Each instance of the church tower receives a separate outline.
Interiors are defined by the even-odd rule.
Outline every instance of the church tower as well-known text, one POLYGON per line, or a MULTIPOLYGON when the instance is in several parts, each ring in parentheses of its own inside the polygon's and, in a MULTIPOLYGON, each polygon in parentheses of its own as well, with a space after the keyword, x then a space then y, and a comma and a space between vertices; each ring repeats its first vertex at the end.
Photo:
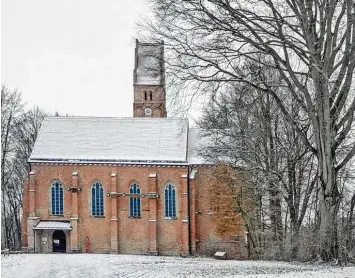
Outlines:
POLYGON ((134 79, 133 83, 134 89, 133 117, 167 117, 166 107, 165 103, 166 99, 165 86, 164 50, 164 45, 163 41, 160 43, 143 43, 136 40, 135 56, 134 79))

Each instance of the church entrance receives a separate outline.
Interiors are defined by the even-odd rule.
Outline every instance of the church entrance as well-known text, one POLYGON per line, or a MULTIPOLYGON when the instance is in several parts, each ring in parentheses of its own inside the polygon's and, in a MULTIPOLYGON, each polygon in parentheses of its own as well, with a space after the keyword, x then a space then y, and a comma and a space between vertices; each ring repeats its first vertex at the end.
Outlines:
POLYGON ((66 236, 64 232, 65 231, 59 230, 55 230, 53 234, 53 252, 66 252, 66 236))

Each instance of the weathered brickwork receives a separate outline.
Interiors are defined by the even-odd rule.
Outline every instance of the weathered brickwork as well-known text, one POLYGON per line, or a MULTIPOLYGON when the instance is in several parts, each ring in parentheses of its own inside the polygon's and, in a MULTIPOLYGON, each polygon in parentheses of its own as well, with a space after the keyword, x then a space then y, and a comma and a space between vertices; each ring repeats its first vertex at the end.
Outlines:
POLYGON ((133 111, 134 117, 166 117, 167 115, 165 104, 165 90, 164 86, 160 85, 134 85, 134 98, 133 111), (145 108, 149 108, 153 111, 151 115, 145 115, 145 108))
POLYGON ((197 171, 195 179, 196 185, 196 191, 195 196, 197 198, 190 200, 195 203, 195 221, 196 229, 195 227, 196 235, 195 233, 196 242, 195 246, 197 254, 202 254, 210 256, 214 254, 217 251, 222 251, 227 252, 230 257, 243 258, 248 258, 248 251, 245 239, 245 230, 241 216, 236 220, 238 221, 232 224, 233 228, 228 233, 222 234, 218 233, 217 223, 218 221, 217 217, 214 213, 214 200, 212 176, 212 167, 202 167, 197 167, 197 171))
MULTIPOLYGON (((30 219, 23 222, 23 247, 34 247, 34 237, 28 237, 28 223, 33 226, 41 220, 70 220, 72 231, 66 231, 67 252, 85 252, 85 237, 90 238, 89 252, 106 253, 180 255, 196 254, 211 255, 218 250, 223 250, 240 257, 246 257, 243 227, 233 233, 233 237, 238 234, 242 237, 241 241, 233 241, 232 235, 222 236, 217 234, 215 221, 211 207, 210 189, 210 167, 198 167, 195 174, 191 176, 191 170, 186 166, 175 167, 149 166, 75 165, 58 164, 54 165, 32 164, 34 191, 30 191, 30 180, 25 184, 24 203, 24 219, 30 219), (141 198, 141 218, 129 218, 129 196, 107 196, 107 193, 128 193, 131 182, 139 184, 142 193, 146 196, 141 198), (64 214, 60 216, 51 215, 51 206, 50 185, 55 180, 59 180, 64 187, 64 214), (97 217, 91 215, 91 185, 98 180, 104 188, 104 216, 97 217), (164 188, 169 181, 175 186, 177 211, 176 218, 165 218, 164 201, 164 188), (34 192, 35 202, 31 209, 29 205, 29 194, 34 192), (147 193, 158 193, 158 198, 148 198, 147 193), (78 187, 82 190, 67 190, 67 187, 78 187)), ((53 231, 36 231, 36 252, 52 252, 52 237, 53 231)))
POLYGON ((164 102, 165 104, 165 90, 163 86, 161 85, 134 85, 134 102, 164 102), (150 94, 152 95, 152 99, 150 99, 150 94))

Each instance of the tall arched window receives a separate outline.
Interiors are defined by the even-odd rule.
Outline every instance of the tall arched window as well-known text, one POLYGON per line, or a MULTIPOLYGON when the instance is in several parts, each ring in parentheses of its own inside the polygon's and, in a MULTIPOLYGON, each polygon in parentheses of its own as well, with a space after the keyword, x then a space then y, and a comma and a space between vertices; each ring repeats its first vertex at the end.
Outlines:
POLYGON ((63 215, 63 187, 59 181, 53 181, 51 185, 51 214, 54 215, 63 215))
POLYGON ((91 201, 91 208, 92 216, 103 216, 104 214, 103 194, 103 188, 101 183, 97 181, 92 184, 91 193, 92 200, 91 201))
MULTIPOLYGON (((132 197, 130 197, 130 204, 129 209, 130 213, 130 217, 140 217, 141 215, 141 210, 140 205, 141 207, 140 201, 140 197, 136 196, 132 197)), ((140 194, 140 188, 138 184, 134 182, 130 185, 130 193, 133 194, 140 194)))
POLYGON ((147 91, 144 91, 144 100, 147 101, 147 91))
POLYGON ((176 191, 174 185, 170 184, 172 183, 167 183, 165 187, 165 217, 176 217, 176 191))
POLYGON ((150 91, 150 101, 152 101, 152 91, 150 91))

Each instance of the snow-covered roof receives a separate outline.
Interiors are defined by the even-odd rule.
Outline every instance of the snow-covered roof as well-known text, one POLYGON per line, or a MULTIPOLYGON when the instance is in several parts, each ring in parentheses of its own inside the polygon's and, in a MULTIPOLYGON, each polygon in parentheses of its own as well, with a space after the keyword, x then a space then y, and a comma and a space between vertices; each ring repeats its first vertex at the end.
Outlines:
POLYGON ((211 164, 205 160, 199 153, 199 149, 204 146, 206 146, 210 143, 208 138, 206 137, 202 137, 201 132, 204 130, 197 128, 191 128, 189 129, 188 140, 188 160, 189 164, 211 164))
POLYGON ((189 164, 213 164, 218 162, 231 163, 236 163, 233 159, 235 155, 236 149, 234 149, 234 142, 235 138, 231 137, 227 129, 224 129, 223 132, 216 130, 208 130, 197 128, 190 128, 188 138, 188 158, 189 164), (202 155, 203 154, 209 158, 207 159, 202 155))
POLYGON ((164 85, 164 78, 163 59, 164 61, 163 52, 163 46, 164 47, 162 43, 142 43, 137 40, 136 45, 136 58, 135 73, 135 77, 134 84, 155 85, 164 85))
POLYGON ((43 122, 31 155, 28 162, 43 161, 61 161, 78 162, 82 161, 123 162, 148 162, 187 163, 187 137, 188 123, 186 119, 178 118, 110 118, 88 117, 47 117, 43 122))
POLYGON ((70 225, 69 221, 50 221, 42 220, 32 229, 39 230, 70 230, 72 229, 70 225))

